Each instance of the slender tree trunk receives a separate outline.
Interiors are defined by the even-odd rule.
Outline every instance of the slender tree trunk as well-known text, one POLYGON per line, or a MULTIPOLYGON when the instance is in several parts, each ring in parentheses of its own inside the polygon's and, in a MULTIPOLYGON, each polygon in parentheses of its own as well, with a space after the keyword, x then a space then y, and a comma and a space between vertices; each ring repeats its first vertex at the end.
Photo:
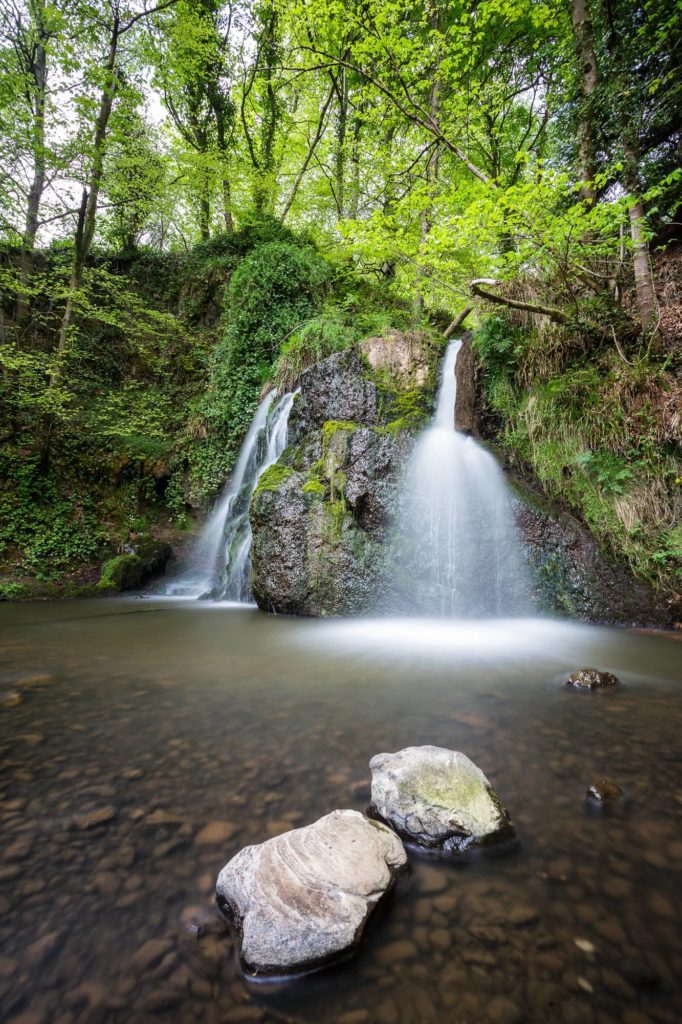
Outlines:
POLYGON ((345 68, 341 68, 337 80, 337 88, 338 108, 335 131, 334 173, 337 211, 338 219, 343 219, 345 212, 345 152, 347 125, 348 103, 348 83, 347 72, 345 68))
POLYGON ((638 154, 634 145, 628 141, 624 142, 625 165, 625 184, 634 201, 629 210, 630 228, 633 252, 633 264, 638 311, 643 332, 652 334, 652 346, 656 351, 660 346, 660 337, 657 330, 657 303, 648 242, 646 235, 646 211, 642 200, 636 198, 639 194, 638 167, 638 154))
POLYGON ((206 194, 206 189, 200 200, 200 234, 202 241, 206 241, 210 239, 210 224, 211 216, 210 201, 206 194))
POLYGON ((570 8, 575 48, 580 68, 581 98, 578 127, 578 154, 580 171, 582 182, 580 190, 581 198, 593 206, 596 201, 596 191, 593 184, 598 168, 596 131, 594 111, 594 96, 598 83, 598 66, 588 0, 571 0, 570 8))
POLYGON ((351 175, 350 192, 348 208, 348 216, 352 219, 357 219, 359 211, 360 187, 360 167, 361 163, 360 152, 360 142, 362 126, 362 106, 353 119, 352 130, 352 139, 350 159, 351 165, 351 175))
POLYGON ((235 228, 232 210, 231 184, 228 176, 224 173, 222 177, 223 211, 223 215, 226 233, 230 234, 234 233, 235 228))
MULTIPOLYGON (((60 327, 55 363, 48 384, 48 392, 53 391, 61 379, 68 354, 73 316, 78 292, 82 283, 83 273, 95 232, 98 199, 103 173, 108 123, 112 112, 117 84, 117 72, 116 63, 120 26, 119 16, 115 15, 111 29, 108 58, 106 65, 107 81, 101 93, 94 133, 92 162, 88 179, 88 187, 84 188, 75 239, 74 254, 66 303, 60 327)), ((48 467, 51 440, 55 419, 54 414, 48 413, 45 419, 42 455, 43 469, 48 467)))
POLYGON ((33 175, 28 197, 24 232, 22 238, 20 258, 20 276, 21 286, 17 304, 17 320, 19 324, 26 322, 30 314, 28 294, 33 270, 33 255, 38 228, 40 207, 45 186, 46 170, 45 143, 45 115, 47 78, 46 33, 43 4, 31 5, 31 12, 38 38, 31 63, 33 120, 32 131, 33 165, 33 175))

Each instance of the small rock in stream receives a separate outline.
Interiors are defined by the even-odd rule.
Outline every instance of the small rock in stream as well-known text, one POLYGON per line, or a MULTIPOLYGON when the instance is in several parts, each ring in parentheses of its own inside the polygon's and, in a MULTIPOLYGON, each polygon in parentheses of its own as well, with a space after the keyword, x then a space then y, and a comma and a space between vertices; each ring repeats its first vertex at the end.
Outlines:
POLYGON ((566 681, 566 685, 581 690, 598 690, 612 688, 620 685, 620 681, 616 676, 609 672, 597 670, 592 668, 584 668, 576 671, 571 674, 566 681))
POLYGON ((600 811, 604 811, 608 808, 612 807, 622 801, 623 797, 623 791, 614 781, 607 777, 603 777, 589 787, 586 794, 586 802, 590 808, 600 811))
POLYGON ((373 909, 408 862, 401 842, 391 830, 353 810, 336 810, 310 825, 280 835, 255 846, 244 847, 221 871, 217 883, 218 904, 235 926, 241 941, 240 957, 245 970, 252 975, 293 973, 319 966, 355 948, 373 909))
POLYGON ((452 853, 512 840, 515 834, 508 814, 483 772, 463 753, 433 746, 407 747, 396 753, 381 753, 370 760, 372 775, 372 812, 396 830, 403 838, 421 847, 452 853))

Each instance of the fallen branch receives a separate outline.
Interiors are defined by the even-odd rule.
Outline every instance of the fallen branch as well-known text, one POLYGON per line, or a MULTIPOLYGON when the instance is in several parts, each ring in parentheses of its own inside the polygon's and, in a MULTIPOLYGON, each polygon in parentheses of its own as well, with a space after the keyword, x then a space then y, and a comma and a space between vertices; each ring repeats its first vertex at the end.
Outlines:
POLYGON ((449 339, 454 332, 461 326, 469 315, 473 310, 473 307, 467 306, 452 323, 448 326, 443 335, 444 339, 449 339))
POLYGON ((552 321, 564 325, 570 325, 574 321, 558 307, 545 306, 505 297, 486 290, 482 286, 494 287, 502 283, 493 279, 476 279, 470 283, 470 288, 473 295, 480 297, 495 304, 503 305, 507 307, 546 316, 552 321))

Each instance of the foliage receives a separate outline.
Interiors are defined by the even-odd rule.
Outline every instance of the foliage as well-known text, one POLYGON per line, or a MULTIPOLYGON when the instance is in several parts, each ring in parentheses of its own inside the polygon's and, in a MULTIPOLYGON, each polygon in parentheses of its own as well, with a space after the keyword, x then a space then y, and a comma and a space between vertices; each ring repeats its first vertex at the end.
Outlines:
POLYGON ((487 399, 493 410, 501 417, 501 439, 520 469, 530 467, 550 496, 568 502, 608 550, 628 560, 635 573, 650 582, 673 591, 682 563, 676 519, 680 505, 682 472, 679 425, 674 412, 681 393, 674 377, 662 364, 647 360, 630 365, 606 349, 596 364, 568 363, 544 380, 537 377, 535 339, 527 334, 522 345, 519 324, 506 317, 497 317, 476 330, 473 343, 484 363, 487 399))
POLYGON ((254 247, 238 266, 231 278, 226 291, 223 336, 213 352, 208 389, 198 411, 204 426, 205 442, 194 449, 191 456, 191 484, 194 495, 208 495, 215 493, 223 483, 254 413, 264 384, 271 378, 273 361, 277 358, 280 344, 314 316, 322 301, 330 276, 330 267, 312 247, 287 241, 267 241, 254 247))

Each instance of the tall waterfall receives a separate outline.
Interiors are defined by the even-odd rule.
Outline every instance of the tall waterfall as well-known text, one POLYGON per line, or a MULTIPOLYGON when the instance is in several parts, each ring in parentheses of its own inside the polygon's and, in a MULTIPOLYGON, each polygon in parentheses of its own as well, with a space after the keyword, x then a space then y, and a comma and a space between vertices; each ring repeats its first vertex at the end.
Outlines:
POLYGON ((214 597, 243 603, 250 600, 250 557, 252 536, 248 513, 251 498, 262 473, 277 460, 286 447, 288 421, 294 395, 288 393, 275 404, 275 390, 266 396, 258 409, 242 445, 230 482, 194 542, 181 574, 165 588, 167 596, 214 597))
POLYGON ((511 495, 498 464, 491 454, 472 438, 455 430, 456 377, 455 367, 461 341, 451 342, 444 359, 434 421, 419 439, 407 470, 405 499, 401 523, 398 569, 403 589, 408 588, 419 610, 431 614, 464 617, 526 614, 531 610, 526 573, 513 519, 511 495))

